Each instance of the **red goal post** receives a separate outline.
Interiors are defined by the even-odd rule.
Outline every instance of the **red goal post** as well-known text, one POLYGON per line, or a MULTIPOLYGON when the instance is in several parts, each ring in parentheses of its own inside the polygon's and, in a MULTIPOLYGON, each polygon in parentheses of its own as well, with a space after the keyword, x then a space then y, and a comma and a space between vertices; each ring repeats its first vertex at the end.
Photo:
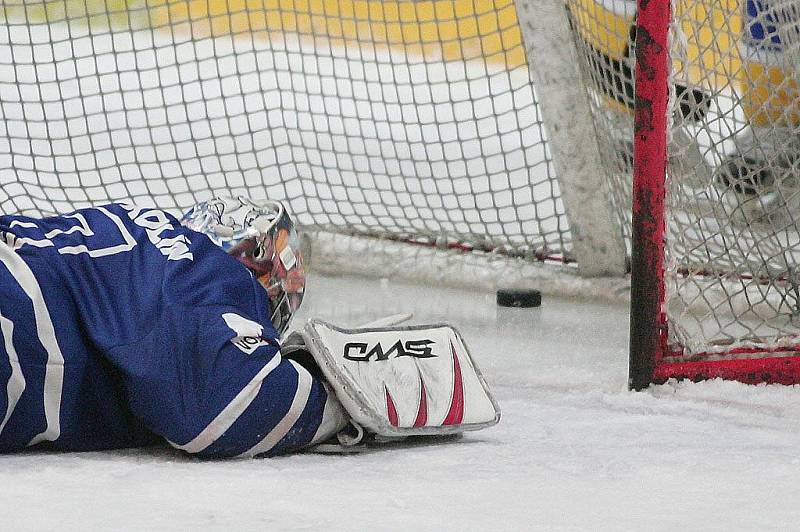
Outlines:
POLYGON ((663 355, 665 318, 663 310, 664 294, 665 185, 667 169, 667 146, 670 60, 668 36, 672 18, 671 0, 646 0, 638 2, 636 42, 633 191, 632 201, 631 303, 629 385, 633 389, 642 389, 652 382, 663 355))
MULTIPOLYGON (((761 242, 788 234, 778 269, 759 271, 746 261, 726 260, 725 268, 711 261, 725 253, 735 254, 735 245, 728 240, 715 258, 705 249, 707 263, 699 266, 683 260, 670 246, 680 228, 671 223, 685 206, 676 190, 682 187, 677 150, 669 135, 683 123, 677 110, 674 71, 699 66, 686 56, 673 57, 685 25, 685 14, 675 13, 676 2, 669 0, 639 0, 636 18, 636 90, 634 128, 634 165, 632 206, 631 307, 629 386, 637 390, 672 378, 696 380, 719 378, 752 383, 800 384, 800 341, 796 324, 797 306, 784 305, 781 315, 769 313, 760 316, 756 306, 770 307, 782 285, 796 297, 796 281, 793 276, 796 223, 791 210, 791 193, 771 204, 762 199, 785 182, 796 179, 797 167, 781 176, 774 161, 767 158, 762 163, 772 175, 770 182, 759 181, 765 169, 748 169, 732 177, 724 172, 731 159, 722 159, 723 172, 715 169, 705 186, 721 192, 720 205, 734 201, 734 213, 721 207, 714 211, 718 216, 742 216, 739 234, 751 237, 745 246, 748 253, 762 254, 761 242), (747 308, 737 316, 731 301, 719 313, 731 311, 730 326, 733 330, 739 315, 752 322, 737 329, 742 332, 723 334, 691 350, 679 342, 671 330, 680 316, 669 314, 666 274, 671 279, 698 279, 697 285, 740 284, 735 295, 761 294, 763 300, 745 297, 747 308), (759 334, 759 330, 769 330, 773 336, 759 334), (746 209, 759 209, 758 217, 746 209), (758 319, 774 323, 753 323, 758 319)), ((778 55, 778 61, 766 67, 794 76, 795 65, 788 58, 793 44, 782 38, 781 26, 791 25, 792 32, 797 30, 797 5, 788 12, 743 1, 740 13, 727 12, 731 17, 742 16, 739 47, 741 66, 729 76, 738 80, 719 83, 709 75, 701 82, 744 109, 742 131, 733 131, 734 140, 746 130, 759 130, 758 118, 771 114, 769 95, 757 110, 749 109, 755 89, 766 91, 764 77, 754 73, 763 61, 760 54, 767 47, 757 40, 760 30, 771 40, 771 52, 778 55)), ((796 82, 792 79, 774 91, 783 91, 783 103, 790 112, 797 103, 796 82)), ((787 118, 788 124, 772 117, 766 125, 774 129, 797 127, 796 117, 787 118)), ((696 225, 706 227, 700 214, 688 217, 696 225)), ((715 221, 716 228, 735 223, 727 219, 715 221)), ((738 154, 745 150, 737 144, 731 152, 738 154)), ((699 135, 702 127, 690 130, 699 135)), ((695 292, 704 298, 702 288, 695 292)), ((704 243, 710 248, 711 236, 704 243)), ((760 258, 765 263, 772 257, 760 258)))

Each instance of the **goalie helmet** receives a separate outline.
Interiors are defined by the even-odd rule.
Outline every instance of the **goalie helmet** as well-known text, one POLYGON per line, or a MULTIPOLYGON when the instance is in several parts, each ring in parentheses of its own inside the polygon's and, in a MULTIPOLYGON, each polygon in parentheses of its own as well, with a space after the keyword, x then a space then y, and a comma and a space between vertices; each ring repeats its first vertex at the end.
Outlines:
POLYGON ((272 323, 281 335, 287 329, 293 314, 299 307, 304 296, 305 274, 299 237, 292 221, 282 203, 268 200, 253 200, 241 197, 219 197, 197 204, 184 215, 181 221, 184 226, 204 234, 247 267, 267 291, 269 297, 272 323))

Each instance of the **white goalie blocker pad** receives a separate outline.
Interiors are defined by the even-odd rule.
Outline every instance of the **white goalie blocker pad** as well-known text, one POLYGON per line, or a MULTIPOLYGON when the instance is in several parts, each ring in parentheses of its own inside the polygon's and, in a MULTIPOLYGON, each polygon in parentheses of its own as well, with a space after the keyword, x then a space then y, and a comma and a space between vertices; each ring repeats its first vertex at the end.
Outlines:
POLYGON ((500 411, 461 336, 454 328, 444 324, 398 327, 343 329, 318 320, 311 320, 300 333, 308 350, 318 364, 338 398, 352 419, 367 430, 381 436, 398 437, 417 435, 440 435, 480 429, 496 424, 500 418, 500 411))

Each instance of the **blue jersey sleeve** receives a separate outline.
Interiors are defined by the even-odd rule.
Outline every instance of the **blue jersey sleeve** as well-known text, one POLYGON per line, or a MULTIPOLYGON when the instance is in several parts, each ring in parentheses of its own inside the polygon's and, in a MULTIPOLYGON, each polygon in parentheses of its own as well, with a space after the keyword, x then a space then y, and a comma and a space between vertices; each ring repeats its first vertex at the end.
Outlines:
POLYGON ((116 365, 124 370, 127 399, 134 413, 149 429, 163 437, 176 448, 206 457, 249 456, 280 453, 302 447, 311 442, 321 422, 327 395, 321 381, 311 376, 305 368, 281 357, 274 333, 237 308, 212 306, 197 308, 176 307, 165 312, 165 318, 144 342, 116 348, 111 355, 116 365))

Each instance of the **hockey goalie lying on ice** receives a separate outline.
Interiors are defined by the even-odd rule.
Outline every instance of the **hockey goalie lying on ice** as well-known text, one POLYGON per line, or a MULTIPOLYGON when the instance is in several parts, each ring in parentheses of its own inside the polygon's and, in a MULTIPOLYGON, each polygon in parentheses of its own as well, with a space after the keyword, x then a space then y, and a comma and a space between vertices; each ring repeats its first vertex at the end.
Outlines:
POLYGON ((166 441, 178 449, 207 457, 273 455, 298 450, 330 440, 341 446, 355 444, 365 436, 374 440, 420 434, 452 433, 493 425, 500 414, 458 333, 446 325, 345 330, 314 320, 280 345, 279 340, 302 299, 305 284, 303 262, 294 225, 280 203, 221 198, 197 205, 180 221, 161 211, 117 203, 45 219, 0 215, 0 452, 34 447, 58 450, 93 450, 140 446, 166 441))

